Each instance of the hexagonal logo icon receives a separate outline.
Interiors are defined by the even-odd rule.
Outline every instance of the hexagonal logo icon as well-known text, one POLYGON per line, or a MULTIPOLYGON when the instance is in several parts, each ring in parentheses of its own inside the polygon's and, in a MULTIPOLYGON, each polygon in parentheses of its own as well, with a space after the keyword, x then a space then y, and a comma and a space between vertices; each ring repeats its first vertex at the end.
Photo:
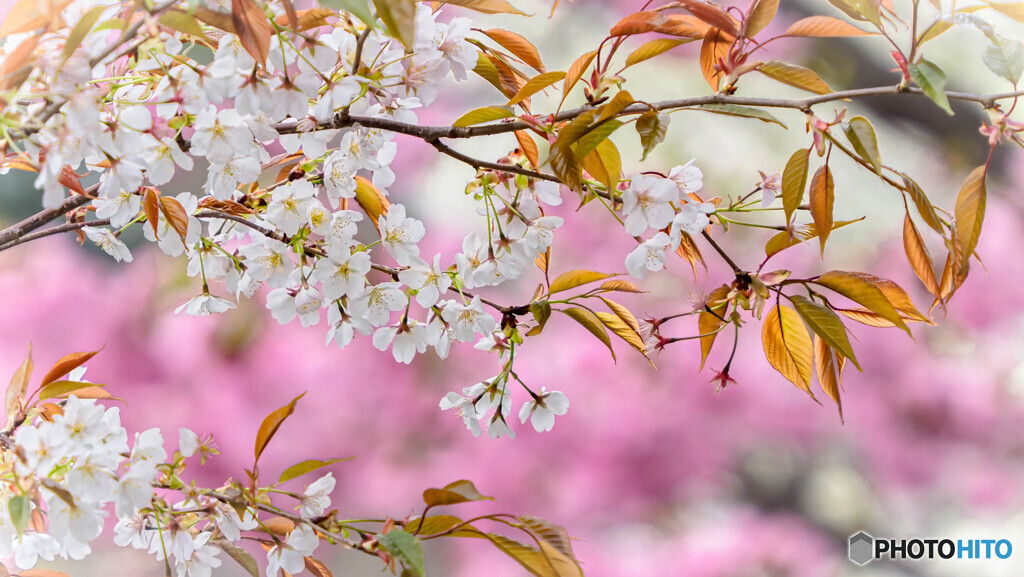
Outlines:
POLYGON ((849 557, 851 561, 861 566, 865 565, 874 559, 873 537, 862 531, 852 535, 849 539, 849 557))

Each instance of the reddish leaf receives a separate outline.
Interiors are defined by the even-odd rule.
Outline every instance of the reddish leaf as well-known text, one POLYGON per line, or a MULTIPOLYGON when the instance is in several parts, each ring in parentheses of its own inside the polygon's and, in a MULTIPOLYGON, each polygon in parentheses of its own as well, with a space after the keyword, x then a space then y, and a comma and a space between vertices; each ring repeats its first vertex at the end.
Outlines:
POLYGON ((270 48, 270 41, 273 34, 273 29, 266 15, 253 0, 232 0, 231 23, 244 49, 260 64, 265 64, 270 48))

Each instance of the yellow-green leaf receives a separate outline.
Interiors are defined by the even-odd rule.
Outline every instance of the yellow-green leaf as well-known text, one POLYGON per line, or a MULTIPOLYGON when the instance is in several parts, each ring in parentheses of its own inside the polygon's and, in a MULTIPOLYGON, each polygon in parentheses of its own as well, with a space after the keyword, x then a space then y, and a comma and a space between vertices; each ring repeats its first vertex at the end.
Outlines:
POLYGON ((450 5, 463 7, 478 12, 486 14, 500 14, 502 13, 529 16, 531 15, 518 9, 510 3, 505 0, 443 0, 443 2, 450 5))
POLYGON ((577 269, 562 274, 557 277, 551 282, 550 287, 549 294, 565 291, 582 285, 602 280, 612 277, 617 275, 581 269, 577 269))
POLYGON ((787 379, 816 400, 810 386, 813 361, 813 347, 810 335, 798 313, 791 308, 783 305, 772 306, 762 324, 762 345, 767 359, 771 366, 787 379))
POLYGON ((40 389, 38 399, 43 400, 59 397, 73 393, 81 389, 91 387, 103 387, 106 385, 97 383, 62 380, 58 380, 50 383, 40 389))
POLYGON ((827 16, 811 16, 797 21, 788 28, 784 35, 796 37, 852 37, 870 35, 874 33, 863 30, 843 20, 827 16))
POLYGON ((961 246, 963 262, 967 262, 974 252, 981 234, 985 214, 987 191, 986 185, 987 167, 983 165, 973 170, 964 182, 958 195, 955 208, 957 238, 961 246))
POLYGON ((463 115, 452 124, 456 127, 464 127, 516 116, 510 107, 506 106, 489 106, 472 110, 463 115))
POLYGON ((351 460, 355 457, 349 457, 347 458, 335 458, 324 460, 312 459, 304 461, 290 467, 283 472, 279 480, 282 483, 327 466, 337 463, 351 460))
POLYGON ((762 109, 732 104, 722 103, 710 103, 695 107, 697 109, 723 115, 745 118, 757 119, 770 124, 776 124, 786 129, 786 125, 773 115, 762 109))
POLYGON ((650 110, 641 115, 635 123, 635 127, 640 137, 641 143, 643 147, 643 154, 641 160, 645 160, 650 152, 666 138, 669 124, 669 115, 650 110))
POLYGON ((28 353, 25 359, 12 376, 5 397, 5 407, 8 424, 12 423, 12 420, 20 408, 19 403, 23 403, 26 399, 27 390, 33 369, 32 350, 31 344, 28 345, 28 353))
POLYGON ((625 67, 627 68, 639 63, 655 57, 680 45, 695 41, 698 38, 683 38, 679 39, 659 38, 645 43, 630 53, 627 57, 625 67))
POLYGON ((417 577, 424 577, 425 573, 424 560, 424 555, 420 541, 416 537, 402 529, 394 529, 385 534, 378 535, 377 540, 381 547, 398 560, 417 577))
POLYGON ((950 106, 945 90, 946 82, 946 77, 942 70, 928 60, 923 58, 916 64, 910 63, 908 66, 912 78, 927 96, 932 100, 949 115, 953 115, 953 111, 950 106))
POLYGON ((871 163, 877 174, 881 175, 882 167, 877 138, 875 131, 869 120, 862 116, 856 116, 843 126, 843 130, 854 149, 861 157, 871 163))
POLYGON ((849 341, 846 329, 838 315, 826 306, 814 302, 802 295, 793 295, 790 299, 799 315, 811 330, 831 347, 839 351, 848 358, 860 369, 849 341))
POLYGON ((83 42, 104 11, 109 7, 101 5, 95 6, 82 15, 69 34, 63 52, 63 58, 68 58, 83 42))
POLYGON ((527 81, 519 91, 508 101, 507 105, 514 105, 523 101, 566 77, 566 73, 561 71, 543 73, 536 76, 527 81))
POLYGON ((707 357, 711 351, 719 330, 726 323, 727 307, 721 305, 731 289, 728 285, 723 284, 708 295, 705 304, 705 309, 698 315, 698 334, 704 335, 700 337, 701 355, 700 370, 703 370, 707 357))
POLYGON ((171 9, 163 13, 158 20, 160 24, 179 32, 204 40, 209 41, 209 39, 203 30, 197 19, 192 15, 184 11, 171 9))
POLYGON ((826 94, 833 91, 813 70, 784 62, 772 60, 763 63, 757 70, 768 77, 783 83, 800 89, 819 94, 826 94))
POLYGON ((779 0, 755 0, 751 8, 745 24, 745 35, 748 37, 753 37, 767 27, 776 15, 779 5, 779 0))
POLYGON ((373 4, 379 17, 391 35, 400 42, 408 51, 412 51, 415 34, 415 26, 416 0, 373 0, 373 4))
POLYGON ((609 119, 613 118, 630 105, 634 103, 632 95, 626 90, 621 90, 614 95, 610 100, 601 107, 600 111, 600 115, 597 119, 597 123, 602 123, 609 119))
POLYGON ((843 413, 840 389, 841 364, 838 360, 838 354, 816 334, 814 338, 815 366, 816 374, 819 384, 824 392, 836 402, 841 422, 843 421, 843 413))
POLYGON ((910 334, 910 330, 896 309, 883 292, 876 281, 880 280, 875 277, 861 273, 834 270, 824 273, 815 282, 869 309, 910 334))
POLYGON ((943 225, 934 206, 919 185, 906 174, 900 173, 908 195, 909 195, 917 208, 919 214, 928 226, 941 235, 945 235, 943 225))
POLYGON ((362 176, 355 176, 356 183, 355 200, 367 215, 369 219, 379 231, 380 230, 379 219, 386 215, 390 206, 390 203, 380 190, 375 186, 369 180, 362 176))
POLYGON ((790 158, 783 172, 781 183, 782 195, 784 210, 787 222, 791 222, 793 213, 797 210, 802 201, 807 181, 810 148, 797 150, 790 158))
POLYGON ((606 346, 609 350, 614 360, 616 359, 609 336, 601 320, 592 312, 586 309, 576 306, 565 309, 556 309, 567 315, 585 328, 606 346))

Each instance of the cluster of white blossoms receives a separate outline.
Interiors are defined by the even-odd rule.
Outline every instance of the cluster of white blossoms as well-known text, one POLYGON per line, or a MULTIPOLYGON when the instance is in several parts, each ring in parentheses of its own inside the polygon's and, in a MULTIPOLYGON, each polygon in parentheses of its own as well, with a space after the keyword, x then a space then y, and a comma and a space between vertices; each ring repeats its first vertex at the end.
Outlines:
MULTIPOLYGON (((216 453, 210 438, 202 439, 184 427, 179 433, 179 447, 169 462, 162 433, 157 427, 136 434, 131 446, 117 408, 105 408, 94 400, 80 399, 73 394, 60 405, 50 405, 45 412, 14 429, 0 461, 6 480, 0 488, 0 558, 12 558, 19 571, 30 570, 40 560, 51 561, 58 557, 78 561, 91 554, 90 542, 100 536, 111 510, 115 514, 114 541, 119 545, 147 551, 174 568, 178 577, 208 577, 221 563, 222 548, 242 539, 242 533, 258 529, 257 512, 248 505, 218 500, 193 486, 186 486, 178 479, 187 459, 216 453), (176 494, 179 501, 167 501, 176 494)), ((293 574, 303 571, 305 557, 312 555, 320 540, 308 524, 298 524, 284 539, 269 541, 267 556, 267 577, 278 577, 280 569, 293 574)), ((311 522, 322 517, 330 506, 335 480, 329 472, 296 495, 298 516, 311 522)), ((69 378, 80 381, 85 368, 79 368, 69 378)))
MULTIPOLYGON (((188 275, 201 279, 201 292, 176 310, 199 317, 235 309, 239 298, 265 294, 267 308, 278 322, 326 326, 326 342, 345 347, 360 333, 404 364, 431 348, 444 359, 455 341, 504 355, 509 349, 510 327, 494 318, 509 311, 468 291, 520 278, 549 247, 564 219, 544 213, 546 207, 561 205, 560 184, 503 171, 481 171, 465 191, 474 198, 487 225, 468 235, 451 263, 442 262, 441 255, 420 255, 425 226, 401 205, 387 200, 398 146, 388 123, 417 126, 417 109, 432 103, 446 78, 461 80, 476 66, 479 52, 469 40, 470 20, 459 17, 440 23, 428 3, 418 3, 411 51, 377 27, 370 30, 353 18, 321 19, 305 34, 273 33, 266 62, 258 64, 238 36, 207 28, 212 40, 200 42, 161 29, 130 57, 108 48, 109 35, 95 30, 65 59, 47 58, 29 82, 67 100, 50 114, 45 102, 18 105, 28 125, 41 122, 14 152, 40 168, 36 182, 47 208, 60 206, 83 169, 100 177, 91 206, 97 220, 84 222, 83 236, 118 261, 132 262, 132 253, 119 237, 127 227, 143 227, 144 237, 169 256, 186 258, 188 275), (206 172, 203 188, 162 196, 158 188, 198 166, 206 172), (273 184, 262 186, 259 181, 267 171, 279 173, 273 184), (110 52, 93 67, 87 62, 110 52)), ((701 171, 690 164, 673 169, 667 178, 637 174, 620 198, 626 231, 637 238, 648 229, 666 230, 645 241, 626 258, 626 268, 635 278, 662 268, 666 251, 679 246, 682 233, 696 233, 707 225, 712 206, 687 196, 701 188, 701 171)), ((76 0, 64 9, 67 23, 99 5, 103 17, 113 17, 119 6, 76 0)), ((9 55, 26 35, 12 35, 4 41, 9 55)), ((283 5, 271 4, 279 23, 286 16, 283 5)), ((530 390, 533 405, 544 415, 545 404, 530 390)), ((551 429, 550 421, 534 418, 537 430, 551 429)), ((44 40, 59 44, 66 36, 46 34, 44 40)), ((502 384, 502 403, 511 396, 502 384)), ((502 424, 508 411, 495 411, 502 424)), ((70 216, 83 222, 82 210, 70 216)))
POLYGON ((626 257, 625 266, 629 274, 635 278, 642 279, 649 273, 664 269, 667 254, 680 248, 683 234, 699 234, 710 225, 709 215, 715 212, 715 204, 698 200, 694 197, 703 187, 703 172, 691 162, 673 168, 667 177, 643 174, 634 175, 622 195, 622 210, 626 232, 637 237, 652 229, 659 232, 644 241, 626 257))

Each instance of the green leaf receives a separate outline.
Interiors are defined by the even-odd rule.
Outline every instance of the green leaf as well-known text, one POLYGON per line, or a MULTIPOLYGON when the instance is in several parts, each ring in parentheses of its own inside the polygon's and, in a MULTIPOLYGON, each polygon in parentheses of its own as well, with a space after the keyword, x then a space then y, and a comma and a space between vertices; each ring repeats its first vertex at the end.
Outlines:
POLYGON ((950 115, 954 114, 951 108, 945 91, 946 81, 946 77, 942 70, 932 63, 922 58, 918 64, 909 64, 909 70, 912 78, 919 85, 923 92, 941 108, 950 115))
MULTIPOLYGON (((812 224, 796 226, 792 235, 787 231, 783 231, 778 233, 769 240, 765 247, 766 256, 772 256, 786 249, 818 237, 818 233, 816 227, 812 224)), ((832 228, 833 231, 853 223, 863 221, 864 217, 855 220, 835 222, 832 228)))
POLYGON ((318 0, 321 5, 346 11, 357 18, 370 28, 375 28, 377 19, 370 7, 368 0, 318 0))
POLYGON ((80 389, 88 387, 103 387, 106 385, 96 383, 61 380, 52 382, 39 390, 39 399, 44 400, 57 397, 68 394, 80 389))
POLYGON ((786 221, 790 222, 794 213, 802 202, 807 181, 810 148, 797 150, 790 158, 783 172, 781 181, 782 197, 786 221))
POLYGON ((843 130, 854 149, 861 157, 871 163, 877 174, 882 175, 882 165, 875 131, 869 120, 862 116, 856 116, 843 126, 843 130))
POLYGON ((904 173, 900 173, 907 191, 914 203, 920 215, 927 225, 941 235, 945 235, 943 225, 935 208, 924 192, 917 183, 904 173))
MULTIPOLYGON (((419 518, 411 520, 405 527, 406 532, 427 536, 450 530, 454 527, 463 523, 463 520, 455 516, 447 515, 433 515, 425 518, 419 518)), ((471 525, 464 525, 447 536, 456 537, 468 537, 483 538, 484 534, 471 525)))
POLYGON ((1018 41, 1008 39, 998 36, 991 37, 992 43, 983 55, 983 61, 991 71, 1015 85, 1019 82, 1024 71, 1024 44, 1018 41))
POLYGON ((550 284, 549 294, 565 291, 586 284, 606 279, 617 275, 581 269, 577 269, 562 274, 555 278, 550 284))
POLYGON ((826 94, 833 91, 814 71, 807 68, 780 61, 772 60, 763 63, 757 70, 768 77, 783 83, 800 89, 819 94, 826 94))
POLYGON ((795 295, 790 298, 796 311, 813 332, 821 338, 826 344, 842 353, 846 357, 851 360, 860 371, 859 365, 849 341, 846 329, 838 315, 832 310, 801 295, 795 295))
POLYGON ((711 103, 698 106, 697 109, 723 115, 745 118, 757 119, 770 124, 776 124, 784 128, 787 126, 773 115, 761 109, 731 104, 711 103))
POLYGON ((180 10, 169 10, 162 14, 158 20, 160 24, 179 32, 201 39, 208 41, 210 40, 195 17, 188 13, 180 10))
POLYGON ((389 553, 420 577, 425 576, 424 555, 420 541, 413 535, 401 529, 395 529, 387 533, 377 536, 378 543, 389 553))
POLYGON ((669 115, 650 110, 639 117, 636 122, 635 127, 640 137, 643 148, 643 154, 641 160, 645 160, 651 151, 666 138, 668 127, 670 122, 669 115))
POLYGON ((466 113, 452 124, 456 127, 464 127, 483 123, 516 116, 511 108, 507 106, 489 106, 472 110, 466 113))
POLYGON ((227 539, 218 539, 213 543, 225 552, 253 577, 260 577, 259 567, 253 556, 227 539))
POLYGON ((399 40, 408 51, 412 51, 415 34, 415 24, 416 0, 373 0, 373 4, 378 15, 385 25, 391 36, 399 40))
POLYGON ((354 457, 336 458, 324 460, 313 459, 304 461, 290 467, 283 472, 279 480, 282 483, 319 469, 333 464, 352 460, 354 457))
POLYGON ((519 103, 559 81, 565 78, 566 73, 561 71, 541 73, 527 81, 514 97, 506 103, 511 106, 519 103))
POLYGON ((484 495, 480 493, 472 482, 467 480, 460 480, 449 484, 440 489, 432 488, 425 490, 423 494, 423 498, 426 505, 431 506, 436 506, 456 504, 465 502, 487 500, 493 500, 493 498, 484 495))
POLYGON ((451 5, 458 6, 486 14, 499 14, 503 13, 527 16, 531 15, 516 8, 511 4, 505 0, 443 0, 444 3, 451 5))
POLYGON ((639 63, 655 57, 680 45, 695 41, 698 38, 685 38, 681 39, 665 38, 660 38, 646 42, 628 55, 625 66, 627 68, 639 63))
POLYGON ((595 126, 576 142, 574 150, 577 158, 584 158, 594 150, 617 129, 623 125, 623 122, 616 119, 609 119, 595 126))
POLYGON ((21 535, 28 526, 31 519, 31 504, 29 498, 24 495, 16 495, 9 500, 8 507, 11 521, 19 536, 21 535))
POLYGON ((609 349, 614 361, 616 358, 610 338, 604 325, 598 317, 591 311, 578 307, 571 307, 566 309, 556 309, 570 317, 585 328, 602 342, 609 349))
POLYGON ((548 300, 531 302, 530 306, 530 310, 537 324, 537 332, 539 333, 543 328, 550 317, 551 313, 551 307, 548 300))
POLYGON ((867 21, 879 27, 882 27, 881 13, 875 0, 828 0, 831 4, 842 11, 847 15, 856 20, 867 21))
POLYGON ((66 60, 83 42, 104 11, 108 7, 100 5, 92 8, 82 15, 69 34, 64 49, 63 56, 66 60))

